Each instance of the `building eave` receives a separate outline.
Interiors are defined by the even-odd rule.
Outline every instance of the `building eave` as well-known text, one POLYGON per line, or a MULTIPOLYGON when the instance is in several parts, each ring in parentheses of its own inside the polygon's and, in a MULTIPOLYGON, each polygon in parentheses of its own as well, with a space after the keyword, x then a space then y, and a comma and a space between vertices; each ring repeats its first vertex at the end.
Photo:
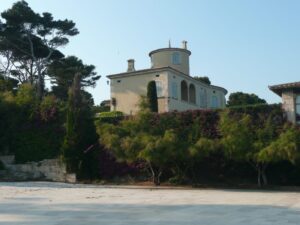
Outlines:
POLYGON ((147 73, 159 72, 170 69, 170 67, 162 67, 158 68, 153 68, 140 70, 129 72, 120 73, 116 74, 107 75, 106 77, 110 79, 123 78, 123 77, 134 76, 147 73))
POLYGON ((291 83, 288 83, 276 85, 269 86, 269 89, 281 97, 283 92, 286 91, 291 91, 289 90, 300 92, 300 82, 295 82, 291 83))
POLYGON ((207 84, 196 79, 187 74, 183 73, 180 71, 171 67, 161 67, 159 68, 153 68, 141 70, 139 70, 131 72, 127 72, 115 74, 107 75, 106 77, 110 79, 115 79, 127 77, 140 75, 143 74, 159 72, 168 71, 174 72, 179 75, 191 80, 192 80, 197 83, 207 87, 210 88, 216 89, 223 92, 225 96, 228 92, 225 88, 219 86, 211 85, 207 84))

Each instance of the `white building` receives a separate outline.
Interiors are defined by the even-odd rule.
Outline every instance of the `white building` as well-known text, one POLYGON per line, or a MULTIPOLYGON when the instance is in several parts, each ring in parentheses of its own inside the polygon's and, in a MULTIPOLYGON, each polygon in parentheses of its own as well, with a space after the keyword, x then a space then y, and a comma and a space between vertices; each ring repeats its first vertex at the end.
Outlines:
POLYGON ((126 114, 135 114, 139 109, 138 105, 142 96, 146 96, 147 92, 147 86, 150 81, 154 80, 156 83, 158 99, 158 106, 159 112, 182 111, 200 109, 209 109, 224 108, 226 104, 225 95, 227 94, 227 90, 221 87, 206 84, 190 76, 189 63, 189 58, 191 53, 187 48, 187 42, 183 40, 183 44, 182 48, 164 48, 155 50, 149 53, 151 60, 151 69, 135 70, 134 61, 133 59, 128 60, 128 67, 127 72, 106 76, 110 79, 111 91, 111 110, 121 111, 126 114))
POLYGON ((293 83, 288 83, 270 86, 269 87, 270 91, 271 90, 282 98, 282 107, 286 114, 287 118, 287 120, 293 123, 297 123, 300 124, 300 82, 295 82, 293 83))

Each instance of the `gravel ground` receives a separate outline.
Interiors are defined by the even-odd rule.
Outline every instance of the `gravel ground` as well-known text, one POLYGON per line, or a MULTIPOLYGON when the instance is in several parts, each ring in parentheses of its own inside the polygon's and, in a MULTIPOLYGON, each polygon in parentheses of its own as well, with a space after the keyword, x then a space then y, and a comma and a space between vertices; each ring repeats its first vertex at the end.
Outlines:
POLYGON ((117 225, 199 225, 272 225, 300 224, 300 192, 284 192, 237 190, 202 190, 196 189, 190 190, 162 188, 164 189, 157 189, 141 187, 107 186, 77 185, 43 182, 23 182, 19 183, 0 183, 0 225, 86 225, 90 224, 117 225))

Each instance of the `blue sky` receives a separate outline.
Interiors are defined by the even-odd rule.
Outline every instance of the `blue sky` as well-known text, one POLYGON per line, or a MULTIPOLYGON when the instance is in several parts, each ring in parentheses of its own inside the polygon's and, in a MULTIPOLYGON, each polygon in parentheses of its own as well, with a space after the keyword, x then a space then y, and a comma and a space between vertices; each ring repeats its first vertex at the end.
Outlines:
MULTIPOLYGON (((125 71, 127 67, 127 59, 132 58, 136 59, 136 69, 150 68, 150 60, 147 54, 152 50, 167 46, 170 38, 173 47, 181 47, 181 40, 188 40, 188 47, 192 52, 190 63, 191 75, 209 76, 213 84, 225 87, 230 92, 242 91, 256 94, 265 99, 270 103, 280 102, 280 98, 268 90, 268 85, 290 82, 300 81, 300 1, 296 0, 174 0, 87 0, 83 1, 75 0, 26 0, 35 11, 42 12, 46 11, 52 13, 55 19, 70 19, 75 22, 81 34, 70 39, 70 44, 61 50, 67 55, 75 55, 83 60, 87 64, 94 64, 97 68, 97 72, 102 76, 95 89, 88 89, 93 95, 96 103, 109 98, 109 87, 106 75, 125 71)), ((12 6, 13 0, 1 0, 0 12, 12 6)))

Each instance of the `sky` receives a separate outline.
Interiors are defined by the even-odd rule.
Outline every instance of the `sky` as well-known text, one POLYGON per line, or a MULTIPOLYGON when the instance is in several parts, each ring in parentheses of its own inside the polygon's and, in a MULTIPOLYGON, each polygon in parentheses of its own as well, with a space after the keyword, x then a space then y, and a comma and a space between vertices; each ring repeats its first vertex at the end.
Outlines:
MULTIPOLYGON (((51 12, 55 19, 69 19, 75 22, 80 34, 75 37, 70 38, 70 43, 60 50, 67 56, 74 55, 83 60, 84 64, 92 64, 96 66, 96 71, 102 76, 94 89, 88 89, 93 95, 96 104, 110 97, 110 90, 106 76, 110 74, 125 72, 127 68, 127 60, 131 58, 135 59, 135 70, 150 68, 150 60, 148 53, 155 49, 167 47, 170 39, 172 47, 181 47, 183 39, 188 41, 188 48, 192 53, 190 60, 190 72, 192 76, 208 76, 213 84, 226 88, 230 93, 239 91, 256 94, 260 97, 266 99, 268 103, 276 103, 282 100, 267 88, 270 85, 300 81, 300 1, 294 0, 137 0, 27 0, 30 7, 37 12, 51 12)), ((0 8, 1 12, 11 7, 15 0, 0 0, 0 8)))

